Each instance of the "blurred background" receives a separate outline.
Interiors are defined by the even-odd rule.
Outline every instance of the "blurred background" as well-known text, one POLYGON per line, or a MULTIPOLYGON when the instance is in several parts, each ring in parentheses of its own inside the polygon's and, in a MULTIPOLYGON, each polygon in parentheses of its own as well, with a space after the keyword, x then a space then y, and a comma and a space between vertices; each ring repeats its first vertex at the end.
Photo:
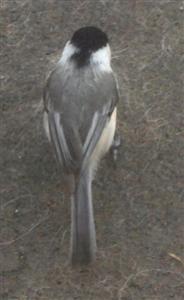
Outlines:
POLYGON ((1 64, 0 136, 0 298, 4 300, 103 300, 170 300, 184 300, 184 114, 184 92, 183 88, 184 68, 184 2, 179 0, 51 0, 0 0, 1 16, 0 23, 1 47, 0 66, 1 64), (97 233, 98 252, 96 263, 89 268, 76 269, 72 270, 68 264, 70 229, 70 202, 64 191, 62 172, 58 169, 42 128, 42 92, 46 76, 60 56, 63 46, 77 28, 88 25, 98 26, 108 34, 112 50, 112 66, 118 77, 121 96, 118 113, 118 131, 122 138, 122 142, 116 167, 110 160, 108 154, 101 164, 93 186, 93 192, 97 233))

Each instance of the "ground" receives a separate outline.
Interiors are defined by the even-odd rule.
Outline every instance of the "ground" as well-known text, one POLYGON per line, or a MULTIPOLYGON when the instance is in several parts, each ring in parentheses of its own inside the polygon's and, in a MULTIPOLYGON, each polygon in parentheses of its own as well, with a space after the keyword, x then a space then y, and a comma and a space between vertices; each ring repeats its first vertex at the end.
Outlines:
POLYGON ((0 193, 1 199, 0 222, 0 295, 2 300, 113 300, 184 300, 184 118, 183 85, 184 47, 184 2, 179 0, 46 0, 1 0, 1 18, 0 22, 1 38, 1 90, 0 113, 1 126, 0 135, 0 193), (70 228, 70 201, 64 193, 62 174, 56 164, 42 128, 42 92, 46 75, 50 71, 60 55, 62 48, 75 29, 88 24, 97 25, 108 33, 112 50, 112 66, 118 76, 121 96, 118 108, 118 131, 122 138, 122 142, 116 166, 111 162, 110 156, 106 157, 100 165, 93 187, 93 191, 98 249, 96 262, 88 268, 72 269, 68 263, 70 228))

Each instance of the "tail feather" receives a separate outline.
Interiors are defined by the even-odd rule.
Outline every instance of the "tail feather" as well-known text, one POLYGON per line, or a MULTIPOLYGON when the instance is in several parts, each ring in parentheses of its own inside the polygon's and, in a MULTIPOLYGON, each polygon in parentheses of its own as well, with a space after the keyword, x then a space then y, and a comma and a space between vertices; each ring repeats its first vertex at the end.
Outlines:
POLYGON ((92 197, 91 186, 92 182, 89 172, 85 172, 80 178, 75 189, 74 195, 72 197, 72 210, 71 245, 71 261, 73 265, 78 264, 88 264, 94 260, 96 251, 96 239, 94 219, 93 210, 92 197))

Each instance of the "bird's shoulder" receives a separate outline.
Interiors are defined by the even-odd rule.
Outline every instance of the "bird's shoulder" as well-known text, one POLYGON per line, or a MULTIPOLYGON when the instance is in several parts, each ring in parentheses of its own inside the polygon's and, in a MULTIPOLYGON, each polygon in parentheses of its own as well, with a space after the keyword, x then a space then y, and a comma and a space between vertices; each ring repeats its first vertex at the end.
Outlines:
POLYGON ((106 103, 107 99, 113 102, 113 106, 118 102, 119 96, 119 92, 117 80, 114 72, 104 72, 96 73, 95 70, 88 68, 81 70, 76 70, 69 68, 65 68, 58 64, 54 70, 50 74, 46 82, 44 93, 44 100, 48 107, 48 101, 51 101, 55 105, 59 106, 68 98, 70 102, 74 101, 77 102, 78 97, 80 102, 86 103, 86 99, 88 99, 88 102, 95 101, 101 102, 101 104, 106 103))

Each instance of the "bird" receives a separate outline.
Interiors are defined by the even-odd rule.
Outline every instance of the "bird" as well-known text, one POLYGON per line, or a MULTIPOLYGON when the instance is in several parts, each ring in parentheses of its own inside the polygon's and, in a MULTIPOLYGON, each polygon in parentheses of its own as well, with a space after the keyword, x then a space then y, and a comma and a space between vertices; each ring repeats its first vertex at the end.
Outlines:
POLYGON ((61 57, 50 74, 45 84, 43 93, 44 109, 43 118, 46 135, 51 145, 58 164, 62 169, 66 177, 69 176, 73 183, 73 188, 71 192, 71 224, 70 261, 72 266, 79 265, 87 265, 95 261, 97 251, 95 223, 94 216, 92 194, 92 183, 96 173, 100 161, 109 150, 113 144, 116 129, 117 107, 119 96, 119 91, 117 78, 111 67, 111 50, 109 40, 107 34, 102 30, 95 26, 86 26, 76 30, 71 37, 65 44, 61 57))

